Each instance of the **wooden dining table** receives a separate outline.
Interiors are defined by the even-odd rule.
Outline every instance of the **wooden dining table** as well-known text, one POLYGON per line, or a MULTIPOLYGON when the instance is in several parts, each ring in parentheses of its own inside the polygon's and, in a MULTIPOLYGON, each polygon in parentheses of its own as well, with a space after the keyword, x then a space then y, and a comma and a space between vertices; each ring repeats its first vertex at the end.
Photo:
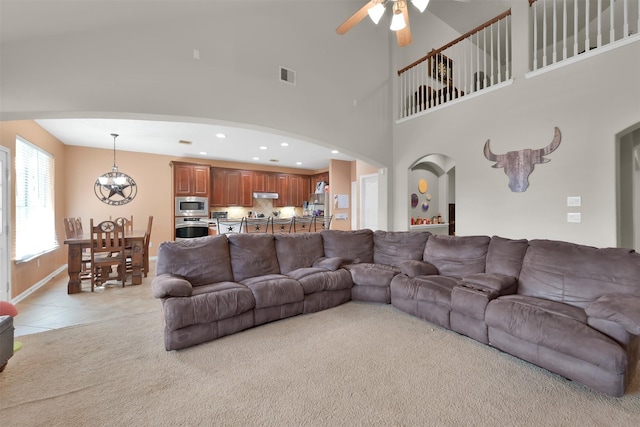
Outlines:
MULTIPOLYGON (((84 248, 90 248, 91 244, 91 237, 90 233, 86 233, 82 236, 65 239, 64 243, 68 245, 68 268, 69 280, 67 290, 67 294, 73 294, 81 292, 81 282, 80 275, 82 268, 82 253, 84 248)), ((129 230, 125 232, 125 243, 127 247, 131 247, 132 267, 132 285, 138 285, 142 283, 143 263, 143 249, 145 230, 129 230)))

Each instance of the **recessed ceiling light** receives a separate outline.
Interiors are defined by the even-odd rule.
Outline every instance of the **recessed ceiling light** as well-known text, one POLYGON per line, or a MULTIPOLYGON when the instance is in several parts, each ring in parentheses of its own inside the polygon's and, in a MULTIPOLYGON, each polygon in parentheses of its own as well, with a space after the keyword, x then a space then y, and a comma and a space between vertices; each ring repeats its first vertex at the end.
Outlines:
POLYGON ((222 133, 217 133, 216 136, 217 138, 222 139, 226 138, 226 134, 222 133))
POLYGON ((337 154, 340 152, 337 150, 332 150, 331 153, 333 154, 337 154))
POLYGON ((207 155, 207 152, 202 151, 198 154, 203 155, 207 155))
POLYGON ((282 147, 286 147, 290 145, 289 144, 285 142, 282 142, 281 145, 282 147))
POLYGON ((257 161, 258 159, 259 161, 259 157, 253 157, 253 160, 257 161))
POLYGON ((300 161, 296 162, 296 165, 302 165, 302 162, 298 162, 300 161))
POLYGON ((260 146, 259 148, 262 150, 267 150, 267 147, 265 146, 260 146))

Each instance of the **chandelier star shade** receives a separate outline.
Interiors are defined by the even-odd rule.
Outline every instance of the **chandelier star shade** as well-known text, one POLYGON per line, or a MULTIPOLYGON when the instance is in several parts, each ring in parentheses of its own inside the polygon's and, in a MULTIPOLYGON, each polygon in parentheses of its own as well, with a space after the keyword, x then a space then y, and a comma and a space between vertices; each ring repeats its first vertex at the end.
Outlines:
POLYGON ((116 138, 120 135, 113 133, 111 135, 114 141, 113 156, 113 164, 111 172, 105 173, 98 178, 94 185, 94 192, 99 200, 106 204, 113 205, 123 205, 128 203, 134 199, 137 193, 137 186, 134 180, 128 175, 119 171, 116 162, 116 138))

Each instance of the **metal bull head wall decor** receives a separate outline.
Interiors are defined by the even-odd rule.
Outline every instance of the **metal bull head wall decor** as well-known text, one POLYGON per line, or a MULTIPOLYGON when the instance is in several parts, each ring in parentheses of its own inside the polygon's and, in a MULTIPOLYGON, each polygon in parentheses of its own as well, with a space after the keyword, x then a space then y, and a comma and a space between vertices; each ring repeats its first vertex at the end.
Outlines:
POLYGON ((561 140, 561 132, 556 126, 554 138, 548 146, 540 149, 525 149, 518 151, 511 151, 504 154, 494 154, 490 148, 490 140, 487 140, 484 147, 484 155, 488 160, 497 162, 491 167, 496 168, 503 168, 505 173, 509 178, 509 187, 512 192, 523 192, 529 187, 528 177, 532 172, 536 164, 545 163, 551 161, 543 157, 553 152, 559 147, 561 140))

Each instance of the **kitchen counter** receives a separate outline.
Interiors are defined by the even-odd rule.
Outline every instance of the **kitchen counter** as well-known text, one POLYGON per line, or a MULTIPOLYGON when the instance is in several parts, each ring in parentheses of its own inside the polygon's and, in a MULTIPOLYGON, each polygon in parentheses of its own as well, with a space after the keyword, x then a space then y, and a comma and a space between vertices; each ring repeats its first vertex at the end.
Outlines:
POLYGON ((428 224, 414 225, 410 225, 410 231, 428 231, 434 234, 448 234, 449 223, 442 223, 440 224, 428 224))

